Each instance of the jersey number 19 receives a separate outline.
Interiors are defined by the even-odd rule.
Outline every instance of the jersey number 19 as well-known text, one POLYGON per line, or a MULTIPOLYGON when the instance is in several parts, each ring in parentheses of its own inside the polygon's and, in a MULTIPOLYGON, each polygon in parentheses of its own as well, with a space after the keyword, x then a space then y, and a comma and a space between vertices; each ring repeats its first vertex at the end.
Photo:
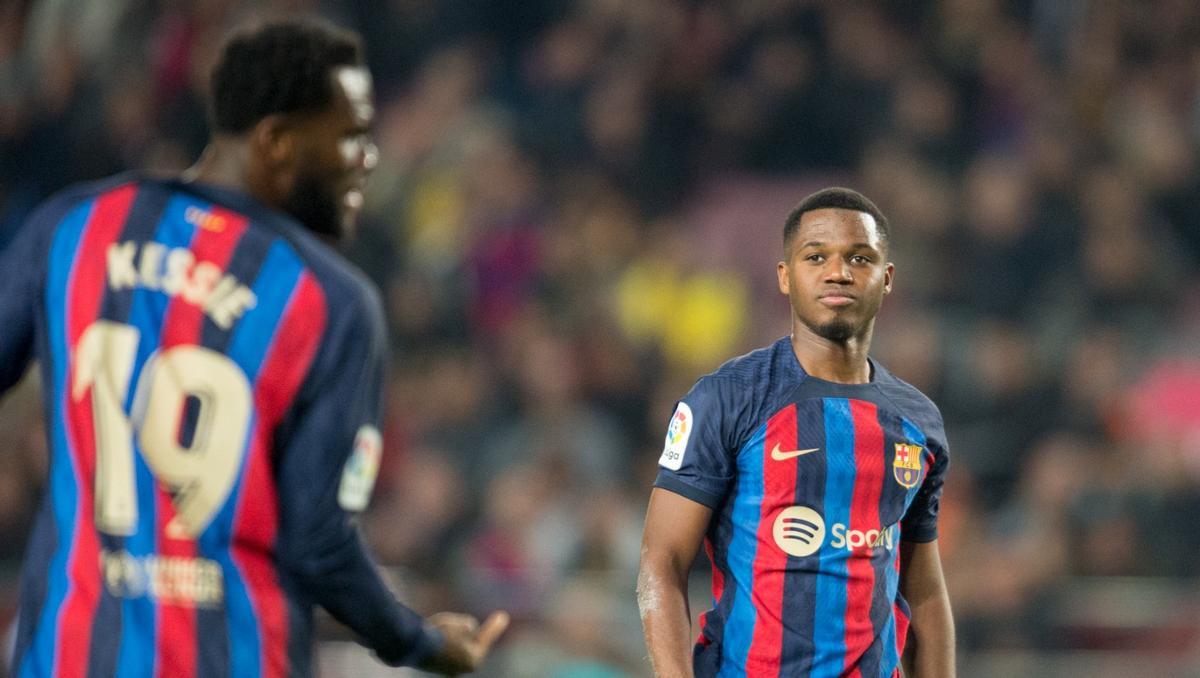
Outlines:
POLYGON ((100 532, 124 537, 135 533, 138 521, 134 443, 135 435, 144 460, 158 482, 172 493, 176 514, 166 527, 167 536, 174 539, 194 539, 205 529, 225 502, 239 473, 249 427, 252 403, 251 387, 242 369, 222 353, 194 345, 180 345, 157 351, 147 359, 133 394, 132 408, 127 412, 125 406, 134 370, 140 336, 137 327, 101 319, 88 327, 81 336, 76 348, 71 396, 77 403, 91 393, 96 446, 95 521, 100 532), (189 397, 200 402, 193 435, 187 447, 179 440, 189 397))

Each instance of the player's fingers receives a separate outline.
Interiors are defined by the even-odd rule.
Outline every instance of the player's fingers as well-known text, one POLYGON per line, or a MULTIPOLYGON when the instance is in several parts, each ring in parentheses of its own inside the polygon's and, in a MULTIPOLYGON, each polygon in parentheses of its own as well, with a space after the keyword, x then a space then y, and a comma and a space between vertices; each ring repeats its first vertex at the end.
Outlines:
POLYGON ((429 618, 430 623, 438 627, 445 629, 460 629, 473 633, 478 627, 478 620, 472 615, 460 613, 443 612, 434 615, 429 618))
POLYGON ((508 613, 504 611, 498 611, 492 613, 484 622, 476 635, 476 639, 482 650, 486 652, 490 648, 509 626, 510 621, 510 617, 508 613))

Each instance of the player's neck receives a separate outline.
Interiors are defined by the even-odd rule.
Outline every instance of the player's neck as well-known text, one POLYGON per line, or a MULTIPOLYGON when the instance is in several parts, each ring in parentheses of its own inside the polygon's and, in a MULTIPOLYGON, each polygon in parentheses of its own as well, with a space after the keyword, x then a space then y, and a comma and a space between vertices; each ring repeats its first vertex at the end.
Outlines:
POLYGON ((249 149, 244 145, 229 140, 215 139, 206 147, 198 161, 182 173, 183 181, 201 183, 236 190, 250 195, 264 203, 273 206, 275 202, 269 190, 258 181, 254 181, 254 173, 250 171, 249 149))
POLYGON ((853 337, 843 342, 834 341, 818 336, 801 323, 799 327, 794 327, 791 336, 791 344, 796 357, 806 374, 819 379, 836 383, 853 384, 869 383, 871 376, 871 369, 868 359, 869 349, 872 331, 869 327, 861 336, 853 337))

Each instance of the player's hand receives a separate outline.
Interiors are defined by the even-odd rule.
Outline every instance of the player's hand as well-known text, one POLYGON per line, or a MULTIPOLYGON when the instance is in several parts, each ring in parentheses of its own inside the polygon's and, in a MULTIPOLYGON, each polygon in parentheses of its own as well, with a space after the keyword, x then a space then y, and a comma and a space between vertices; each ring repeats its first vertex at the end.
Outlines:
POLYGON ((499 611, 491 614, 481 625, 475 617, 466 614, 448 613, 439 613, 428 618, 428 622, 443 634, 444 644, 441 652, 429 658, 417 668, 446 675, 455 675, 476 670, 484 661, 492 646, 509 625, 510 617, 506 612, 499 611))

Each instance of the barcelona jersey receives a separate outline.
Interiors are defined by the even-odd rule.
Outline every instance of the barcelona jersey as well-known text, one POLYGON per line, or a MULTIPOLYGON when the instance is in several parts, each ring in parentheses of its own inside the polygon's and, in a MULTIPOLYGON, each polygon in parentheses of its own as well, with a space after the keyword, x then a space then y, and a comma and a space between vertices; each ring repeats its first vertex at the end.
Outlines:
POLYGON ((713 607, 702 616, 694 663, 696 676, 805 677, 866 676, 887 678, 897 674, 909 617, 907 604, 899 591, 900 541, 927 542, 936 539, 938 505, 948 459, 942 420, 932 401, 873 361, 870 383, 849 385, 820 380, 804 373, 786 336, 771 346, 733 360, 701 379, 678 405, 669 425, 656 485, 714 509, 704 546, 712 564, 713 607))
POLYGON ((353 517, 366 506, 381 453, 379 423, 386 341, 378 295, 358 272, 292 220, 238 192, 215 187, 126 176, 67 190, 39 209, 0 258, 0 392, 13 385, 33 358, 40 363, 51 457, 47 491, 25 556, 13 674, 20 677, 309 676, 314 605, 323 605, 390 664, 418 661, 436 648, 439 637, 390 595, 362 543, 353 517))

